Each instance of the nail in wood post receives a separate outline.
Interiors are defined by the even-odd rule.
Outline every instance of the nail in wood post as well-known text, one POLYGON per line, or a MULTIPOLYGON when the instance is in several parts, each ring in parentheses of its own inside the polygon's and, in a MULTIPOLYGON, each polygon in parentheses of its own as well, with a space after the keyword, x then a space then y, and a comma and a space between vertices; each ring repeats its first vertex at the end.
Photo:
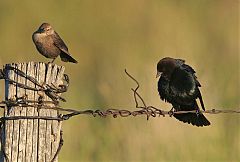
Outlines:
MULTIPOLYGON (((56 120, 32 119, 22 119, 18 120, 6 120, 3 127, 1 134, 2 135, 3 147, 5 151, 6 156, 10 162, 49 162, 53 157, 58 149, 60 138, 61 122, 56 120)), ((41 63, 30 62, 26 63, 18 63, 8 64, 5 66, 7 70, 6 73, 9 79, 13 80, 19 83, 35 88, 41 88, 26 78, 19 75, 17 71, 8 69, 8 67, 13 67, 18 69, 22 71, 28 75, 35 78, 41 85, 47 84, 57 87, 63 83, 63 76, 65 68, 62 66, 58 66, 54 64, 48 63, 50 64, 41 63)), ((27 100, 31 100, 38 101, 39 97, 43 97, 43 101, 53 101, 43 92, 30 90, 22 88, 13 83, 12 85, 7 79, 5 82, 5 99, 14 101, 19 98, 24 98, 27 100)), ((57 117, 59 113, 57 110, 48 109, 44 109, 44 105, 41 109, 34 107, 25 107, 15 106, 6 108, 5 109, 4 116, 42 116, 57 117)), ((2 155, 1 159, 0 157, 0 162, 4 162, 8 160, 2 155)), ((49 104, 48 102, 47 106, 54 106, 54 104, 49 104)), ((56 162, 59 160, 56 158, 56 162)))

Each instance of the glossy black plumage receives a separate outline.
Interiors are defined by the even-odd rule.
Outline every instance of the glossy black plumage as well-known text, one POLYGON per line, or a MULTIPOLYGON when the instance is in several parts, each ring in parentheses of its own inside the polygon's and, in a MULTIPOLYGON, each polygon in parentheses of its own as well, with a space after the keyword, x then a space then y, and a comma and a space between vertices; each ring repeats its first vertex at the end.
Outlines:
MULTIPOLYGON (((197 105, 196 99, 199 99, 202 109, 205 110, 203 100, 199 88, 201 86, 196 77, 194 69, 185 63, 185 61, 180 59, 175 59, 167 57, 160 60, 157 66, 157 69, 159 76, 161 72, 161 76, 158 82, 158 91, 161 99, 167 102, 171 103, 175 111, 184 111, 199 110, 198 103, 197 105)), ((175 118, 183 122, 198 126, 206 126, 211 124, 202 113, 187 113, 185 114, 174 114, 175 118)))

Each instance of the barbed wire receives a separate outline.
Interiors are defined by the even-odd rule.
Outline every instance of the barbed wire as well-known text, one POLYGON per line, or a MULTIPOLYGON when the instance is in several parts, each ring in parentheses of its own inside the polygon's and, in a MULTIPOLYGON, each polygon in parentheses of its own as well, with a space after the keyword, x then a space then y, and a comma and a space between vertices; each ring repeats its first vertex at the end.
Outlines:
MULTIPOLYGON (((131 110, 123 108, 109 108, 105 110, 93 108, 94 109, 86 108, 88 109, 79 110, 71 108, 64 108, 59 105, 59 101, 66 101, 64 98, 60 97, 59 93, 63 93, 68 90, 69 82, 68 76, 64 73, 64 84, 57 87, 51 83, 51 85, 45 84, 41 85, 36 79, 26 74, 22 71, 13 67, 7 66, 4 70, 0 69, 0 79, 4 79, 10 83, 8 84, 13 84, 18 87, 30 90, 39 91, 43 92, 53 100, 51 101, 44 101, 41 95, 37 100, 28 100, 26 94, 21 97, 16 97, 16 95, 14 99, 9 99, 5 101, 0 101, 0 108, 7 109, 8 110, 13 107, 32 107, 40 109, 51 109, 59 111, 64 112, 64 114, 60 114, 56 117, 48 116, 4 116, 0 118, 0 129, 2 129, 2 126, 6 120, 34 119, 53 120, 62 121, 67 120, 74 116, 79 115, 90 115, 94 117, 98 116, 103 117, 111 116, 115 118, 119 117, 140 116, 146 116, 148 121, 150 117, 171 116, 175 114, 193 113, 197 113, 196 110, 188 111, 166 111, 156 107, 147 105, 144 100, 142 96, 138 92, 140 85, 138 81, 131 75, 125 70, 126 75, 136 83, 136 87, 131 89, 135 103, 135 108, 138 110, 131 110), (23 84, 17 82, 8 78, 6 74, 6 70, 13 70, 19 75, 29 80, 33 83, 39 87, 30 87, 23 84)), ((209 109, 211 110, 201 111, 199 110, 198 112, 210 114, 233 113, 240 114, 240 109, 209 109)), ((60 139, 58 148, 51 161, 52 162, 55 160, 61 149, 63 144, 63 133, 61 129, 60 134, 60 139)), ((9 158, 6 156, 4 148, 3 150, 2 148, 5 159, 6 158, 7 162, 9 158)), ((0 142, 2 139, 0 136, 0 142)))
MULTIPOLYGON (((151 117, 156 117, 169 115, 170 117, 175 114, 196 113, 196 110, 188 111, 165 111, 159 108, 150 105, 150 106, 147 105, 142 97, 138 92, 140 85, 138 81, 134 77, 128 73, 125 68, 125 72, 128 77, 136 83, 136 87, 131 89, 133 93, 133 97, 135 102, 135 108, 140 110, 133 110, 118 108, 109 108, 105 110, 97 109, 91 109, 79 110, 67 108, 63 108, 59 106, 59 100, 62 100, 58 97, 54 97, 56 98, 52 101, 43 101, 43 98, 39 97, 37 101, 31 100, 27 100, 27 96, 25 96, 14 99, 0 102, 0 107, 3 108, 6 106, 9 107, 21 106, 22 107, 33 107, 58 110, 58 111, 71 112, 63 115, 61 113, 58 117, 53 117, 55 118, 43 116, 41 117, 39 116, 35 118, 36 119, 56 120, 60 121, 67 120, 72 117, 78 115, 91 115, 95 117, 98 116, 102 117, 111 116, 115 118, 119 116, 122 117, 135 116, 144 115, 147 117, 147 121, 151 117), (52 103, 55 106, 47 106, 52 103)), ((40 85, 36 79, 32 77, 27 75, 20 70, 13 67, 7 67, 11 70, 16 70, 18 74, 33 82, 35 84, 42 88, 40 89, 33 89, 35 90, 47 92, 52 92, 52 96, 59 96, 56 94, 66 92, 69 85, 69 79, 67 75, 64 75, 64 80, 66 81, 65 85, 61 85, 59 90, 56 86, 51 86, 47 85, 47 86, 40 85)), ((211 114, 230 113, 240 113, 240 109, 233 110, 229 109, 222 110, 216 109, 212 109, 204 111, 200 111, 198 112, 211 114)), ((27 87, 23 84, 20 84, 7 78, 3 70, 0 70, 0 78, 8 80, 12 84, 20 85, 21 88, 31 89, 31 87, 27 87)), ((33 117, 27 116, 26 117, 20 116, 13 117, 5 117, 0 120, 9 120, 30 119, 34 119, 33 115, 33 117)))

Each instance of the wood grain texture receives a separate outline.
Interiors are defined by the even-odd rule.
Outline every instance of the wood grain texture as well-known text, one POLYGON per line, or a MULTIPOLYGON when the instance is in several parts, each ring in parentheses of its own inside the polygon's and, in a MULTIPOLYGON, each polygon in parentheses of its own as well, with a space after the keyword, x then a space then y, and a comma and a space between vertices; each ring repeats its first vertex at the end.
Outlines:
MULTIPOLYGON (((3 141, 3 146, 5 146, 5 151, 9 161, 14 162, 16 161, 21 162, 33 162, 37 161, 42 162, 48 162, 52 159, 56 152, 59 144, 60 138, 61 122, 57 121, 38 119, 22 119, 18 120, 6 120, 4 127, 4 131, 2 131, 3 141)), ((28 75, 34 77, 42 85, 49 84, 47 85, 52 85, 52 84, 56 87, 63 83, 63 76, 65 68, 64 67, 49 63, 50 64, 41 63, 30 62, 26 63, 17 63, 5 65, 20 69, 28 75)), ((37 101, 41 96, 44 101, 49 101, 53 100, 50 98, 43 92, 28 90, 16 86, 16 84, 10 84, 6 79, 5 84, 6 93, 4 98, 14 100, 18 98, 24 97, 28 100, 33 100, 37 101)), ((4 115, 7 116, 46 116, 55 117, 59 114, 57 110, 45 109, 44 110, 44 106, 40 108, 32 107, 14 107, 6 108, 4 115)), ((24 77, 18 75, 17 71, 13 70, 7 70, 7 76, 11 79, 28 86, 33 87, 39 88, 38 86, 24 77)), ((3 157, 1 161, 5 161, 7 160, 3 157)), ((53 104, 49 104, 46 106, 54 106, 53 104)), ((56 157, 56 161, 58 161, 56 157)))

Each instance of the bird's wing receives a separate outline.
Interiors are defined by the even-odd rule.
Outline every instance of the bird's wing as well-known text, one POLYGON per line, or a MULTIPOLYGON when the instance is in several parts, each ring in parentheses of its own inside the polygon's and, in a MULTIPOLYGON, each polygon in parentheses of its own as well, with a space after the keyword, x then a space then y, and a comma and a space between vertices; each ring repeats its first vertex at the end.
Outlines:
POLYGON ((199 87, 201 86, 196 77, 194 69, 189 66, 184 64, 183 66, 176 68, 177 69, 173 72, 172 77, 170 83, 170 93, 176 101, 176 103, 182 104, 183 105, 192 104, 198 97, 199 99, 203 110, 205 110, 201 94, 199 87))
POLYGON ((181 59, 176 59, 177 63, 181 65, 183 65, 185 62, 185 60, 181 59))
POLYGON ((182 68, 187 71, 193 75, 197 86, 200 87, 201 87, 201 85, 199 81, 198 81, 196 76, 195 73, 196 73, 194 69, 190 66, 186 64, 184 64, 183 63, 182 68))
POLYGON ((70 55, 70 53, 68 51, 68 47, 66 45, 57 33, 56 31, 53 35, 53 39, 54 45, 58 48, 63 52, 70 55))
POLYGON ((194 79, 195 82, 197 86, 196 89, 197 93, 196 91, 197 95, 198 99, 199 98, 202 109, 205 110, 205 108, 202 97, 200 90, 198 87, 201 87, 201 85, 199 81, 198 82, 197 78, 195 74, 195 71, 191 66, 184 64, 182 67, 193 75, 194 79))
POLYGON ((182 69, 184 69, 189 72, 193 74, 195 73, 195 70, 190 66, 186 64, 183 64, 182 67, 182 69))
POLYGON ((77 63, 77 60, 74 59, 68 51, 68 49, 66 45, 57 33, 56 31, 53 36, 53 40, 54 44, 57 48, 61 50, 60 56, 62 61, 66 62, 70 62, 77 63))

